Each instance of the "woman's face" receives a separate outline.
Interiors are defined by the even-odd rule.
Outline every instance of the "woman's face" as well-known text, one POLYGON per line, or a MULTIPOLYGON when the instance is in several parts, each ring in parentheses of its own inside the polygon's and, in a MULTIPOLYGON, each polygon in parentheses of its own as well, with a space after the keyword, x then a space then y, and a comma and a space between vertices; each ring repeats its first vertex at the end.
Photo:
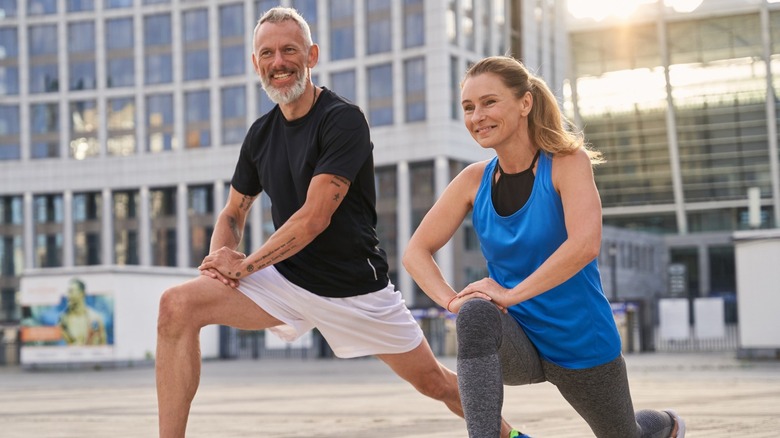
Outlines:
POLYGON ((499 76, 491 73, 484 73, 469 78, 464 81, 461 92, 465 126, 476 141, 484 148, 496 148, 510 142, 520 134, 527 132, 527 115, 530 110, 531 100, 529 92, 521 100, 516 97, 511 89, 505 86, 499 76))

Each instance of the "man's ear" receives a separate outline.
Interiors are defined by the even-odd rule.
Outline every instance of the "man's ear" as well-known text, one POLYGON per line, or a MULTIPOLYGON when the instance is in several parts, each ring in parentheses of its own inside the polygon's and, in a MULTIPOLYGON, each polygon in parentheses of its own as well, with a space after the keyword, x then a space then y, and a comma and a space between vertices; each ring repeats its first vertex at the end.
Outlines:
POLYGON ((309 50, 308 60, 307 67, 312 68, 317 64, 319 55, 319 46, 316 44, 312 44, 312 45, 309 50))

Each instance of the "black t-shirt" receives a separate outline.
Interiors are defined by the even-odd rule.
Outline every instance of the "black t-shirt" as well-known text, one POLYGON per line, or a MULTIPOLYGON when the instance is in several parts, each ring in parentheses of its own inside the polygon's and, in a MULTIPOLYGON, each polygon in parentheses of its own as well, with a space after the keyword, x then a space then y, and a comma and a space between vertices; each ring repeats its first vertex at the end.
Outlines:
POLYGON ((273 224, 277 229, 303 206, 311 179, 316 175, 325 173, 338 175, 352 182, 344 199, 333 215, 329 226, 307 246, 291 257, 275 264, 278 271, 293 283, 318 295, 330 297, 344 297, 360 295, 380 290, 388 284, 386 253, 378 246, 375 181, 371 141, 367 122, 361 109, 323 87, 320 97, 307 115, 293 121, 286 121, 277 105, 251 125, 243 144, 231 184, 240 193, 253 197, 264 190, 271 200, 273 224))

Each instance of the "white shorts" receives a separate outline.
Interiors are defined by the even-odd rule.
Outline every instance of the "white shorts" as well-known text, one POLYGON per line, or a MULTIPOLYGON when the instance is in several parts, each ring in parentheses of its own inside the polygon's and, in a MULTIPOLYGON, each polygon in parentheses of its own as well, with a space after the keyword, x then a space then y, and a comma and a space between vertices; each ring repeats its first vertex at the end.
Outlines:
POLYGON ((392 283, 382 290, 367 294, 344 298, 322 297, 292 283, 271 266, 256 272, 240 280, 238 289, 269 314, 285 324, 268 329, 284 340, 290 342, 316 327, 327 341, 336 356, 346 358, 370 355, 402 353, 410 351, 421 343, 424 336, 420 327, 406 306, 400 292, 394 290, 392 283))

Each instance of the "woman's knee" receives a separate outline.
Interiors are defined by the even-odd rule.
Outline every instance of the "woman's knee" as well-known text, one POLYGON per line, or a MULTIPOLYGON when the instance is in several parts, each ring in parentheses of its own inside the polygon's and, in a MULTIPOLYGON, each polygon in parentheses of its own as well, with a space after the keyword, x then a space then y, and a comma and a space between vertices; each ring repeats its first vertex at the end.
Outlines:
POLYGON ((496 353, 501 343, 502 330, 501 321, 501 312, 492 302, 482 299, 471 299, 462 306, 458 314, 456 325, 459 358, 479 357, 496 353))

